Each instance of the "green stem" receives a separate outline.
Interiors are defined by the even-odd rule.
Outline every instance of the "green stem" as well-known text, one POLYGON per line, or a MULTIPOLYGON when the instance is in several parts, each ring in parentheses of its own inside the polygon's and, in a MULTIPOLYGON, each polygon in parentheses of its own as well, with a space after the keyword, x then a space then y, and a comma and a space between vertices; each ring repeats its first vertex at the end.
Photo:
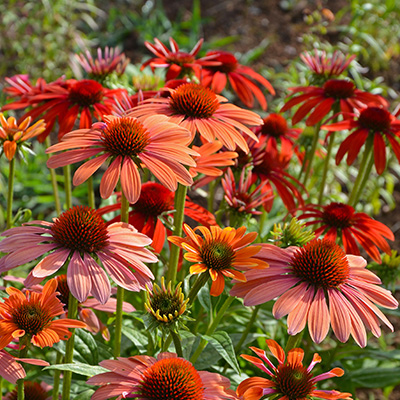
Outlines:
POLYGON ((3 379, 0 375, 0 400, 2 400, 2 389, 3 379))
POLYGON ((209 275, 208 271, 205 272, 200 274, 197 278, 188 295, 189 299, 188 305, 191 305, 194 301, 198 292, 205 284, 208 280, 209 279, 209 275))
MULTIPOLYGON (((186 199, 187 187, 183 185, 179 184, 176 192, 175 193, 175 199, 174 230, 174 236, 182 236, 184 216, 185 203, 186 199)), ((173 286, 175 283, 179 259, 180 247, 172 244, 170 254, 169 267, 167 273, 166 282, 171 281, 173 286)))
POLYGON ((72 206, 72 196, 71 177, 71 170, 70 165, 67 165, 63 167, 64 175, 64 185, 66 204, 66 208, 67 210, 71 208, 72 206))
MULTIPOLYGON (((218 312, 215 318, 211 324, 208 328, 205 334, 209 336, 213 334, 219 323, 225 314, 227 310, 231 304, 235 299, 235 297, 231 296, 229 296, 225 301, 224 303, 218 312)), ((198 347, 193 355, 190 360, 191 363, 194 364, 206 346, 208 342, 207 340, 203 339, 202 338, 198 347)))
POLYGON ((303 180, 303 185, 306 186, 307 182, 311 169, 315 154, 319 138, 319 134, 320 130, 321 122, 320 122, 315 125, 315 130, 311 148, 309 152, 305 155, 307 156, 304 162, 307 162, 307 165, 305 173, 303 180))
MULTIPOLYGON (((61 371, 59 370, 55 370, 54 373, 53 387, 52 396, 52 400, 57 400, 59 399, 59 395, 60 377, 61 371)), ((56 360, 56 364, 61 364, 62 360, 63 357, 61 353, 57 352, 56 360)))
POLYGON ((239 341, 235 347, 235 353, 239 352, 248 335, 249 334, 254 323, 256 319, 260 306, 256 306, 253 310, 251 317, 247 325, 245 330, 243 332, 241 337, 239 341))
MULTIPOLYGON (((62 400, 69 400, 70 398, 71 387, 72 375, 72 371, 64 371, 63 386, 62 400)), ((74 341, 75 333, 75 328, 71 329, 72 333, 71 337, 69 339, 66 344, 65 357, 64 363, 68 364, 73 362, 74 341)), ((76 319, 78 310, 78 302, 76 298, 70 293, 68 303, 68 318, 72 319, 76 319)))
MULTIPOLYGON (((55 169, 49 168, 53 192, 56 211, 57 215, 61 215, 61 203, 60 201, 58 188, 56 171, 55 169)), ((45 144, 47 148, 51 146, 50 137, 51 136, 47 136, 45 140, 45 144)), ((49 159, 51 154, 47 154, 47 159, 49 159)))
POLYGON ((335 137, 336 132, 332 132, 329 138, 328 148, 327 149, 327 153, 324 162, 324 166, 322 178, 320 185, 320 190, 318 200, 318 204, 322 204, 323 197, 325 186, 328 171, 329 167, 330 159, 334 143, 335 137))
POLYGON ((262 243, 262 236, 266 220, 267 220, 267 214, 266 210, 262 207, 262 213, 260 217, 259 224, 258 232, 259 232, 258 236, 256 240, 257 243, 262 243))
POLYGON ((209 183, 209 191, 207 201, 207 206, 209 212, 214 213, 214 206, 215 192, 217 184, 217 179, 215 179, 209 183))
MULTIPOLYGON (((25 398, 24 385, 24 379, 21 379, 17 380, 17 399, 20 400, 24 400, 25 398)), ((21 340, 20 346, 25 344, 25 347, 19 350, 19 358, 26 358, 26 357, 28 353, 29 344, 30 344, 28 340, 24 339, 26 340, 21 340)))
POLYGON ((93 185, 93 176, 90 176, 87 181, 88 199, 88 204, 90 208, 95 209, 95 197, 93 185))
POLYGON ((13 203, 13 192, 14 188, 15 166, 15 157, 14 157, 10 160, 9 165, 8 187, 7 203, 6 226, 8 230, 12 227, 13 211, 12 213, 13 203))
POLYGON ((299 346, 301 342, 304 332, 304 328, 303 330, 295 335, 292 336, 290 335, 287 342, 285 350, 286 353, 290 350, 299 346))
POLYGON ((373 137, 371 134, 367 139, 365 147, 363 156, 359 167, 359 171, 351 192, 349 198, 348 203, 350 206, 354 206, 356 202, 356 198, 358 198, 363 190, 362 183, 364 183, 364 186, 367 180, 363 179, 368 166, 368 160, 371 155, 373 148, 373 137))
POLYGON ((175 332, 172 330, 170 330, 170 333, 172 337, 176 351, 178 357, 183 357, 183 353, 182 349, 181 340, 179 334, 175 332))
MULTIPOLYGON (((117 292, 116 318, 115 325, 115 331, 114 354, 114 359, 120 356, 121 349, 122 331, 123 302, 124 298, 124 290, 122 287, 118 287, 117 292)), ((129 219, 129 202, 124 193, 122 191, 121 196, 121 222, 128 223, 129 219)))
POLYGON ((362 192, 370 178, 371 171, 374 164, 374 155, 372 151, 371 150, 370 155, 370 156, 365 169, 365 172, 358 191, 355 196, 354 203, 356 205, 358 201, 362 193, 362 192))
POLYGON ((197 313, 197 317, 194 323, 194 325, 191 330, 194 335, 196 335, 200 322, 203 321, 204 317, 203 312, 204 310, 202 306, 201 305, 197 313))

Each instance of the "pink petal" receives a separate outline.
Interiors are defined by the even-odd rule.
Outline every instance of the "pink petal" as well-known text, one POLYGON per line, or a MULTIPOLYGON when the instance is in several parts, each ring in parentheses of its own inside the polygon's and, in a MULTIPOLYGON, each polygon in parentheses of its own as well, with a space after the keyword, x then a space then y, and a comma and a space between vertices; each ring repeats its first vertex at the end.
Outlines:
POLYGON ((35 268, 32 271, 33 276, 37 278, 43 278, 52 274, 58 271, 65 263, 67 258, 70 253, 70 249, 60 249, 62 248, 56 250, 52 253, 47 256, 37 264, 35 268))
POLYGON ((304 329, 307 321, 308 312, 315 292, 315 288, 311 286, 298 304, 288 316, 287 320, 288 332, 289 335, 295 335, 304 329))
POLYGON ((121 172, 121 185, 123 194, 125 195, 128 201, 132 204, 136 203, 140 195, 141 189, 141 181, 139 172, 137 167, 130 157, 124 157, 121 172))
POLYGON ((105 272, 96 262, 89 254, 84 254, 84 262, 87 266, 92 284, 91 293, 101 304, 105 304, 109 300, 111 293, 111 288, 109 280, 105 272))
POLYGON ((349 337, 351 329, 351 321, 347 307, 343 296, 339 293, 337 289, 328 289, 329 302, 330 310, 330 315, 332 328, 337 338, 342 342, 346 342, 349 337))
POLYGON ((293 310, 302 299, 305 295, 308 284, 303 282, 298 285, 292 288, 285 293, 278 299, 274 305, 273 310, 273 314, 276 319, 279 319, 288 314, 293 310))
POLYGON ((89 270, 87 265, 81 257, 79 252, 75 251, 72 256, 71 260, 68 266, 67 275, 67 280, 68 286, 70 290, 73 295, 80 303, 86 300, 90 293, 92 286, 89 270))
POLYGON ((308 315, 308 324, 310 335, 313 341, 318 344, 325 338, 329 330, 330 325, 330 321, 329 312, 324 293, 323 289, 319 287, 311 304, 308 315))
POLYGON ((107 159, 109 156, 108 154, 104 154, 92 159, 88 161, 79 167, 76 171, 73 178, 73 183, 76 187, 77 186, 84 182, 98 170, 101 166, 107 159))
POLYGON ((103 199, 105 199, 111 196, 118 182, 119 176, 120 176, 122 156, 118 156, 110 165, 104 174, 101 180, 100 187, 100 194, 103 199))

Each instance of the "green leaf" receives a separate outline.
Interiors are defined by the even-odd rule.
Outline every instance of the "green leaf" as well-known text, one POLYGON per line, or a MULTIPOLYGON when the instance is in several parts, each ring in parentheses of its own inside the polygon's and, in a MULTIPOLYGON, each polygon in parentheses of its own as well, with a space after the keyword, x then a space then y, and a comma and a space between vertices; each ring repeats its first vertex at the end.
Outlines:
POLYGON ((90 389, 88 389, 74 397, 74 400, 90 400, 92 396, 95 391, 96 390, 90 389))
POLYGON ((64 371, 71 371, 71 372, 86 376, 93 376, 101 373, 108 372, 110 372, 108 370, 100 366, 95 366, 87 364, 81 363, 75 362, 77 363, 63 364, 58 364, 49 366, 44 368, 43 370, 49 370, 54 369, 64 371))
POLYGON ((374 388, 380 388, 388 386, 392 386, 396 385, 400 383, 400 367, 396 368, 383 368, 377 367, 375 368, 366 368, 354 371, 347 374, 348 376, 357 387, 374 388))
POLYGON ((93 365, 98 365, 98 349, 97 344, 92 334, 86 330, 80 329, 75 330, 74 352, 74 356, 81 362, 93 365))
POLYGON ((190 358, 193 346, 197 338, 194 334, 189 331, 181 330, 179 330, 179 334, 181 338, 182 342, 183 358, 189 360, 190 358))
POLYGON ((212 309, 212 307, 209 289, 207 284, 201 288, 197 296, 201 305, 204 309, 210 313, 212 309))
POLYGON ((218 331, 211 336, 205 335, 201 336, 210 343, 215 349, 227 362, 234 370, 236 373, 240 374, 240 368, 236 358, 236 356, 232 342, 230 337, 227 332, 222 331, 218 331))
POLYGON ((127 326, 123 326, 122 329, 122 333, 136 346, 140 353, 141 352, 145 352, 147 348, 148 341, 147 336, 146 336, 140 332, 137 328, 132 328, 127 326))

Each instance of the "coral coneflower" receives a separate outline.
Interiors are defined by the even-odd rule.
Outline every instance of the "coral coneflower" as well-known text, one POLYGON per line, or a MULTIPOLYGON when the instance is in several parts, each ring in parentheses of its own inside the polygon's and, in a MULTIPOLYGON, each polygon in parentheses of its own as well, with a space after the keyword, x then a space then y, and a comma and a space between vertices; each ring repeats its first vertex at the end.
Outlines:
POLYGON ((156 359, 149 356, 135 356, 127 358, 118 358, 118 360, 107 360, 100 362, 101 366, 111 371, 91 377, 86 383, 101 386, 92 396, 92 400, 105 400, 111 397, 121 396, 117 398, 132 397, 143 400, 167 399, 172 400, 207 400, 236 399, 235 392, 229 389, 230 383, 228 379, 218 374, 204 371, 197 371, 190 362, 171 353, 159 353, 156 359))
POLYGON ((170 51, 161 41, 154 37, 155 45, 145 41, 145 45, 156 57, 148 60, 142 65, 141 69, 143 69, 149 65, 153 71, 155 67, 163 68, 167 68, 166 79, 167 81, 179 78, 182 78, 187 75, 190 76, 195 72, 199 72, 202 66, 211 65, 218 65, 220 62, 211 61, 216 57, 212 56, 207 56, 196 60, 196 56, 200 50, 204 39, 200 39, 189 53, 182 51, 174 39, 170 37, 169 42, 171 49, 170 51))
POLYGON ((200 72, 199 77, 203 85, 210 88, 216 93, 220 93, 225 87, 228 81, 240 99, 247 107, 252 108, 254 105, 254 98, 258 101, 263 110, 267 110, 267 102, 264 95, 258 86, 254 82, 260 84, 268 90, 273 95, 276 93, 269 81, 249 67, 240 64, 233 54, 225 51, 216 50, 218 51, 207 52, 207 56, 213 57, 213 61, 219 62, 220 65, 205 66, 200 72))
POLYGON ((19 363, 18 361, 24 362, 32 365, 45 366, 51 365, 46 361, 38 359, 17 358, 12 356, 7 352, 3 349, 4 350, 0 350, 0 376, 12 384, 16 384, 19 379, 23 379, 26 377, 26 373, 23 367, 19 363))
POLYGON ((151 239, 140 233, 131 225, 119 222, 107 226, 97 212, 89 207, 76 206, 63 213, 51 223, 43 221, 35 221, 28 223, 23 226, 10 229, 1 234, 6 237, 0 243, 0 251, 8 254, 0 259, 0 272, 4 272, 35 259, 51 251, 53 251, 40 261, 30 273, 27 279, 44 278, 55 273, 69 260, 67 275, 68 287, 79 302, 84 302, 90 293, 103 304, 109 300, 111 290, 108 276, 94 258, 98 258, 109 275, 118 285, 128 290, 135 291, 144 290, 146 284, 151 285, 151 281, 154 277, 151 271, 143 262, 157 262, 157 257, 144 247, 151 244, 151 239))
POLYGON ((141 188, 141 180, 138 167, 142 164, 146 167, 159 179, 162 184, 172 191, 177 189, 178 182, 189 187, 193 182, 192 177, 183 165, 193 166, 197 165, 191 156, 198 154, 187 146, 191 140, 189 132, 185 129, 167 121, 167 117, 159 115, 141 119, 130 117, 117 117, 111 116, 104 116, 104 123, 97 123, 89 130, 79 130, 68 133, 63 137, 61 142, 54 145, 47 149, 47 154, 64 150, 70 150, 51 157, 46 164, 51 168, 56 168, 84 160, 92 156, 96 157, 82 164, 74 174, 73 183, 78 185, 84 182, 109 159, 110 163, 102 178, 100 185, 100 194, 102 198, 110 198, 120 178, 122 191, 130 203, 134 203, 139 199, 141 188))
POLYGON ((14 157, 18 149, 26 147, 25 141, 41 134, 45 129, 45 124, 43 120, 40 120, 33 125, 29 126, 32 120, 29 116, 20 123, 17 123, 14 117, 5 118, 2 112, 0 115, 0 157, 4 153, 7 159, 11 161, 14 157))
POLYGON ((315 205, 308 205, 301 210, 305 211, 298 218, 299 220, 312 218, 312 220, 306 223, 307 226, 316 224, 320 225, 315 231, 316 238, 324 233, 326 239, 335 241, 338 236, 343 243, 346 253, 350 254, 361 255, 356 243, 357 241, 364 249, 376 262, 381 263, 381 258, 378 246, 385 252, 390 255, 391 249, 384 237, 392 241, 395 239, 391 230, 382 223, 373 219, 365 213, 356 212, 352 206, 337 202, 333 202, 325 206, 315 205))
POLYGON ((293 107, 302 103, 292 118, 293 126, 299 122, 311 112, 305 121, 307 126, 312 126, 323 120, 333 108, 334 104, 338 104, 341 112, 351 113, 356 109, 360 109, 364 108, 369 104, 373 104, 377 106, 386 106, 387 102, 380 96, 359 90, 351 80, 344 80, 330 79, 324 83, 322 87, 311 86, 290 88, 293 94, 303 93, 291 98, 284 106, 281 110, 281 112, 287 111, 293 107))
POLYGON ((262 119, 254 112, 242 109, 232 104, 227 103, 227 99, 221 96, 217 95, 209 89, 201 85, 193 83, 185 83, 174 89, 168 89, 170 92, 170 97, 166 98, 156 98, 145 100, 138 106, 132 109, 129 115, 136 116, 142 116, 158 114, 163 114, 169 116, 170 122, 174 122, 187 129, 191 132, 193 139, 197 131, 206 142, 213 142, 216 138, 221 142, 230 150, 235 150, 237 144, 243 151, 248 152, 248 147, 246 142, 239 130, 256 141, 258 140, 254 133, 245 125, 252 125, 257 126, 262 124, 262 119))
POLYGON ((217 226, 211 226, 210 229, 200 226, 195 229, 200 231, 203 237, 195 233, 189 226, 185 224, 183 229, 187 236, 186 238, 174 236, 169 237, 168 240, 178 246, 187 251, 184 256, 185 260, 196 263, 190 267, 190 274, 199 274, 205 272, 209 274, 212 280, 210 292, 211 296, 219 296, 222 292, 225 286, 225 281, 224 277, 233 278, 239 281, 246 281, 245 275, 237 270, 242 270, 246 271, 253 268, 267 268, 268 264, 254 257, 260 250, 260 246, 248 246, 257 238, 257 233, 253 232, 245 234, 246 228, 244 227, 237 229, 229 227, 222 229, 217 226))
POLYGON ((36 293, 28 290, 24 293, 17 289, 12 287, 5 288, 10 297, 4 299, 4 303, 0 303, 0 349, 4 348, 14 339, 19 338, 21 343, 29 343, 42 348, 46 346, 52 347, 54 343, 58 343, 61 340, 66 340, 72 335, 68 328, 85 328, 86 324, 80 321, 64 318, 55 320, 54 318, 64 314, 64 310, 63 305, 57 297, 57 283, 54 278, 46 283, 43 289, 42 293, 36 293))
POLYGON ((288 333, 293 336, 303 330, 307 322, 311 338, 314 342, 319 343, 325 338, 331 324, 334 333, 340 342, 346 342, 351 334, 361 347, 366 347, 367 338, 365 326, 378 338, 381 333, 378 317, 393 331, 392 325, 375 304, 391 309, 398 308, 398 302, 389 291, 378 286, 381 282, 377 276, 365 268, 368 263, 360 256, 346 255, 337 244, 328 240, 314 239, 301 248, 291 247, 284 249, 264 243, 258 257, 270 264, 270 269, 245 272, 246 282, 237 282, 229 294, 244 298, 244 304, 248 306, 265 303, 280 295, 273 308, 273 315, 278 319, 288 314, 288 333))
POLYGON ((290 349, 286 357, 283 349, 275 340, 266 340, 267 345, 271 353, 278 361, 278 366, 275 366, 269 359, 264 350, 254 347, 250 347, 259 358, 247 355, 240 355, 245 359, 253 364, 269 375, 269 378, 255 377, 248 378, 239 384, 237 392, 241 400, 258 400, 266 396, 274 395, 274 398, 281 400, 303 400, 313 398, 332 400, 347 399, 351 399, 351 393, 343 393, 333 390, 320 390, 316 388, 317 382, 334 377, 341 377, 345 372, 340 368, 335 368, 328 372, 315 376, 311 372, 315 365, 321 361, 321 357, 315 352, 312 361, 308 367, 303 365, 304 351, 299 348, 290 349))
MULTIPOLYGON (((42 382, 42 384, 35 382, 28 381, 24 381, 24 395, 27 400, 51 400, 51 387, 50 387, 42 382)), ((4 398, 4 400, 18 400, 18 392, 16 388, 13 391, 7 394, 4 398)))
MULTIPOLYGON (((167 229, 163 222, 167 218, 173 217, 175 193, 169 190, 160 184, 155 182, 147 182, 142 185, 140 197, 136 203, 130 205, 131 209, 129 213, 129 223, 135 227, 140 232, 146 235, 153 240, 152 247, 156 253, 160 253, 164 245, 166 235, 172 234, 171 230, 167 229)), ((204 208, 194 203, 187 197, 184 210, 184 215, 206 226, 216 225, 216 221, 214 215, 204 208)), ((121 203, 119 202, 113 205, 106 206, 98 210, 99 214, 102 215, 121 208, 121 203)), ((115 222, 120 220, 120 216, 117 216, 109 222, 115 222)))
POLYGON ((361 148, 365 143, 369 137, 373 137, 374 160, 377 173, 382 174, 386 166, 386 150, 385 137, 390 144, 397 159, 400 163, 400 146, 398 138, 400 131, 400 120, 396 119, 389 111, 380 107, 370 106, 360 111, 359 116, 353 115, 354 119, 349 119, 336 123, 322 126, 321 128, 329 131, 350 130, 354 130, 341 144, 336 155, 336 164, 340 163, 347 152, 347 164, 350 165, 354 162, 361 148))

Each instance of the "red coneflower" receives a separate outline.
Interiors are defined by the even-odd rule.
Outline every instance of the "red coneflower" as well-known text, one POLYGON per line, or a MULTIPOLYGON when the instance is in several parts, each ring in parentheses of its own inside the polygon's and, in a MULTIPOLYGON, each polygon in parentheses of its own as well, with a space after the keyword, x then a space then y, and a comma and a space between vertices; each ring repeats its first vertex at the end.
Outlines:
MULTIPOLYGON (((155 182, 147 182, 142 185, 140 197, 136 203, 129 206, 133 209, 129 212, 129 223, 135 227, 140 232, 153 239, 152 246, 156 253, 160 253, 164 245, 166 235, 172 234, 172 231, 166 228, 161 219, 164 217, 173 217, 175 193, 155 182)), ((192 202, 188 197, 185 203, 184 214, 190 218, 206 226, 217 224, 212 213, 200 206, 192 202)), ((121 203, 119 202, 114 205, 106 206, 97 211, 101 215, 121 208, 121 203)), ((119 215, 108 223, 121 220, 119 215)))
POLYGON ((254 104, 255 97, 264 111, 267 109, 267 103, 265 97, 260 89, 254 82, 254 81, 266 88, 272 95, 275 95, 275 91, 269 81, 249 67, 240 64, 233 54, 225 51, 218 50, 209 52, 206 55, 212 57, 213 61, 219 62, 219 65, 213 65, 211 66, 205 65, 198 76, 204 86, 209 87, 216 93, 220 93, 225 87, 228 81, 240 99, 247 107, 252 108, 254 104))
POLYGON ((40 120, 33 125, 29 127, 31 121, 31 117, 24 119, 21 123, 17 123, 14 117, 10 117, 6 120, 2 112, 0 115, 0 158, 3 153, 10 162, 14 157, 19 147, 23 149, 26 145, 24 142, 29 139, 40 135, 45 129, 45 124, 43 120, 40 120))
POLYGON ((350 130, 354 130, 341 144, 336 155, 336 164, 340 163, 347 152, 347 164, 350 165, 354 162, 361 148, 369 137, 373 137, 374 159, 376 170, 378 174, 382 174, 386 166, 386 150, 385 137, 391 146, 397 159, 400 163, 400 145, 398 140, 400 129, 400 121, 386 109, 379 107, 370 106, 360 111, 359 115, 353 114, 354 119, 349 119, 336 123, 322 126, 321 128, 329 131, 350 130))
POLYGON ((322 87, 311 86, 291 88, 292 94, 302 93, 291 98, 283 107, 280 112, 286 111, 297 105, 303 103, 297 110, 292 119, 293 125, 297 124, 307 115, 311 112, 305 121, 307 126, 312 126, 323 120, 333 108, 334 104, 339 104, 341 112, 351 113, 355 110, 365 108, 369 103, 378 106, 386 106, 387 102, 380 96, 359 90, 351 80, 342 80, 330 79, 324 83, 322 87))
POLYGON ((134 203, 139 199, 141 188, 141 180, 138 168, 143 164, 159 179, 162 184, 172 191, 177 189, 178 182, 189 187, 193 182, 192 178, 186 168, 182 165, 195 166, 195 162, 191 156, 198 154, 187 146, 191 141, 190 133, 185 129, 169 122, 167 117, 160 115, 154 115, 148 118, 118 117, 109 115, 104 117, 104 123, 97 123, 89 130, 79 130, 68 133, 63 137, 61 142, 54 145, 47 149, 47 154, 64 150, 69 151, 53 156, 47 162, 47 167, 56 168, 85 160, 90 157, 96 157, 82 164, 74 174, 73 184, 78 185, 84 182, 107 161, 111 161, 100 182, 100 194, 102 198, 110 198, 120 178, 122 191, 130 203, 134 203))
POLYGON ((274 398, 281 400, 303 400, 316 397, 317 398, 330 400, 347 399, 351 399, 351 393, 343 393, 333 390, 320 390, 316 388, 316 383, 320 381, 334 377, 341 377, 345 372, 340 368, 335 368, 328 372, 315 376, 311 372, 315 365, 321 361, 321 357, 315 352, 311 363, 307 368, 303 365, 304 351, 299 348, 290 349, 285 360, 285 353, 281 346, 274 340, 267 339, 266 342, 269 349, 272 354, 278 361, 277 367, 270 361, 264 350, 254 347, 250 347, 256 354, 259 358, 247 355, 240 355, 245 359, 253 364, 269 375, 269 379, 258 377, 254 377, 248 378, 239 384, 237 391, 238 396, 243 400, 258 400, 264 397, 274 395, 274 398))
POLYGON ((89 207, 76 206, 63 213, 51 223, 43 221, 34 221, 6 231, 0 235, 7 237, 0 242, 0 251, 8 254, 0 259, 0 272, 4 272, 35 259, 51 251, 45 258, 38 263, 28 276, 27 281, 33 280, 37 283, 34 278, 42 279, 57 272, 66 262, 70 258, 67 274, 68 285, 75 298, 82 303, 91 294, 103 304, 109 300, 111 288, 108 277, 95 258, 99 259, 109 275, 118 285, 128 290, 135 291, 145 290, 146 285, 151 286, 151 279, 155 279, 152 273, 143 262, 157 262, 157 257, 144 247, 151 244, 151 239, 140 233, 131 225, 124 223, 115 223, 107 226, 97 212, 89 207))
POLYGON ((85 328, 86 324, 80 321, 65 318, 55 320, 54 318, 64 313, 63 305, 57 297, 57 283, 54 278, 46 283, 42 293, 37 293, 26 290, 25 294, 15 288, 11 287, 5 288, 10 297, 4 299, 4 303, 0 303, 0 349, 2 349, 10 343, 13 339, 19 338, 21 344, 26 339, 26 343, 30 343, 41 348, 47 346, 52 347, 54 343, 57 343, 61 340, 66 340, 72 335, 68 328, 85 328))
POLYGON ((155 67, 167 68, 166 79, 167 81, 179 78, 178 77, 182 78, 186 75, 190 75, 200 70, 202 66, 211 65, 217 65, 221 62, 215 62, 213 56, 208 56, 198 59, 195 58, 201 48, 204 39, 200 39, 189 53, 181 51, 176 41, 172 38, 168 39, 171 49, 170 51, 161 41, 154 37, 155 45, 145 41, 145 45, 156 57, 148 60, 142 65, 141 70, 142 70, 149 65, 153 71, 155 67))
POLYGON ((156 98, 145 100, 138 106, 132 109, 130 115, 138 117, 159 114, 163 114, 169 116, 169 121, 188 129, 191 133, 193 139, 197 131, 206 142, 214 142, 215 138, 221 142, 230 150, 235 150, 238 145, 243 151, 248 152, 248 147, 244 137, 240 134, 239 130, 256 141, 258 140, 254 133, 244 125, 253 125, 257 126, 262 124, 262 120, 257 114, 228 103, 226 98, 216 95, 213 91, 198 84, 192 83, 186 83, 179 86, 175 89, 168 89, 170 92, 170 97, 166 98, 156 98))
POLYGON ((235 392, 229 389, 230 383, 228 379, 218 374, 204 371, 197 371, 190 362, 171 353, 159 353, 156 359, 147 355, 124 358, 120 357, 116 360, 107 360, 100 362, 101 366, 111 371, 91 377, 86 383, 101 386, 92 396, 92 400, 106 400, 112 397, 119 396, 118 398, 132 397, 143 400, 165 399, 172 400, 207 400, 236 399, 235 392))
MULTIPOLYGON (((52 398, 51 393, 51 386, 47 385, 43 382, 40 384, 36 382, 24 381, 24 395, 27 400, 49 400, 52 398)), ((18 400, 18 392, 15 388, 13 391, 7 394, 4 398, 4 400, 18 400)))
POLYGON ((365 213, 356 212, 352 206, 337 202, 333 202, 325 206, 317 205, 307 205, 302 210, 304 213, 297 217, 299 220, 306 219, 313 219, 306 223, 305 226, 322 224, 314 231, 317 237, 324 233, 325 238, 335 242, 338 236, 343 243, 344 248, 347 254, 361 255, 356 243, 358 242, 372 259, 380 264, 382 261, 378 247, 388 254, 391 255, 391 249, 384 237, 392 241, 395 239, 391 230, 382 223, 373 219, 365 213))
POLYGON ((267 268, 268 264, 254 257, 260 250, 260 246, 248 246, 257 238, 257 233, 253 232, 245 234, 246 228, 244 227, 237 229, 229 227, 222 229, 217 226, 211 226, 209 229, 200 225, 194 230, 199 230, 203 236, 197 235, 189 226, 185 224, 183 229, 187 236, 186 238, 174 236, 169 237, 168 240, 174 244, 187 251, 184 256, 187 261, 196 263, 190 267, 190 274, 199 274, 204 272, 208 272, 212 280, 210 292, 211 296, 219 296, 222 292, 225 286, 225 281, 224 277, 233 278, 239 281, 246 281, 245 275, 237 269, 246 271, 253 268, 267 268))
POLYGON ((334 333, 340 342, 346 342, 351 334, 361 347, 366 347, 367 338, 365 326, 378 338, 381 333, 378 317, 393 331, 392 325, 375 304, 391 309, 398 308, 398 302, 389 291, 378 286, 381 282, 377 276, 365 268, 367 264, 363 257, 348 255, 336 244, 328 240, 314 239, 301 248, 289 247, 285 249, 264 243, 258 257, 270 264, 270 268, 263 270, 254 270, 245 272, 246 282, 237 282, 230 292, 232 296, 242 297, 246 306, 261 304, 280 296, 273 308, 273 315, 278 319, 288 314, 287 324, 289 335, 295 335, 303 330, 307 322, 311 338, 314 342, 319 343, 325 338, 331 324, 334 333))

